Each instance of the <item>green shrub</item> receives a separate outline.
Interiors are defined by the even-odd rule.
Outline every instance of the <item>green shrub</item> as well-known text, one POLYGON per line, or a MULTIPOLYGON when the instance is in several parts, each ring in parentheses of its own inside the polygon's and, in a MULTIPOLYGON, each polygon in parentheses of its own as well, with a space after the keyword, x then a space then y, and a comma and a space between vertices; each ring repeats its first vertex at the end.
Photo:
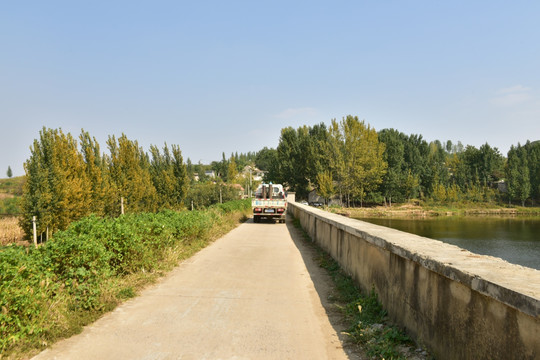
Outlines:
POLYGON ((0 251, 0 355, 5 348, 20 342, 25 342, 29 339, 40 335, 44 330, 36 319, 42 316, 43 309, 47 308, 51 296, 59 287, 54 276, 46 266, 46 262, 42 261, 39 251, 17 246, 9 246, 0 251))
POLYGON ((150 213, 130 214, 114 218, 102 218, 92 215, 73 223, 64 231, 57 232, 47 243, 37 249, 18 246, 10 246, 0 249, 0 356, 17 348, 39 347, 64 330, 60 329, 65 323, 78 322, 71 319, 92 318, 111 308, 110 301, 115 303, 135 295, 134 287, 122 279, 133 274, 153 272, 160 268, 164 259, 174 247, 180 247, 189 253, 191 248, 198 248, 201 239, 206 239, 213 228, 225 222, 225 214, 249 209, 248 201, 235 201, 230 203, 221 204, 204 211, 190 211, 176 212, 169 210, 154 214, 150 213), (58 317, 66 317, 63 325, 58 324, 58 317), (112 292, 117 299, 104 299, 112 292), (195 239, 199 242, 194 247, 190 245, 195 239), (98 314, 90 316, 84 314, 98 314))

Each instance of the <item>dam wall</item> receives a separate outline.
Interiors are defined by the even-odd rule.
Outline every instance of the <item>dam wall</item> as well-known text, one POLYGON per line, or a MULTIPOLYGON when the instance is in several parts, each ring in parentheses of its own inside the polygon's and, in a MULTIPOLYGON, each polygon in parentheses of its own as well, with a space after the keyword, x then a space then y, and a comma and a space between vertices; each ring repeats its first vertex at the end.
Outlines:
POLYGON ((368 292, 374 289, 393 323, 401 327, 419 343, 427 347, 436 359, 540 359, 540 271, 508 263, 498 258, 474 254, 458 247, 435 240, 349 218, 290 201, 287 210, 299 220, 303 228, 318 245, 330 254, 364 291, 368 292))

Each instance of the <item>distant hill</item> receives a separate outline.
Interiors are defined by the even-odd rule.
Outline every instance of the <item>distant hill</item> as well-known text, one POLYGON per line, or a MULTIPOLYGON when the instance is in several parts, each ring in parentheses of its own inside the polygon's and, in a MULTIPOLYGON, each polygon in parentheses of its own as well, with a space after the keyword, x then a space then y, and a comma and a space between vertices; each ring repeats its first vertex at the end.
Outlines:
POLYGON ((23 191, 23 186, 26 179, 25 176, 16 177, 3 179, 0 179, 0 216, 11 215, 17 215, 21 213, 20 206, 20 202, 23 191))
POLYGON ((0 193, 10 194, 16 196, 22 196, 23 191, 23 187, 26 177, 21 175, 20 177, 16 177, 10 178, 0 179, 0 193))

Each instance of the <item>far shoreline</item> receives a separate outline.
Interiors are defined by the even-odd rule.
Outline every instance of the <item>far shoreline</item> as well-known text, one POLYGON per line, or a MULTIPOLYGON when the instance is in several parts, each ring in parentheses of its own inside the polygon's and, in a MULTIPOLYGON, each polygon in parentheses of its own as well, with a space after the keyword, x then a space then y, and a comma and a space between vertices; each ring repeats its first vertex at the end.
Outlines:
POLYGON ((409 203, 403 204, 395 204, 391 206, 384 206, 382 205, 370 207, 324 207, 327 211, 353 218, 371 218, 369 217, 382 218, 388 217, 397 218, 423 218, 445 216, 484 216, 517 217, 532 217, 540 219, 540 207, 506 207, 489 204, 475 206, 471 205, 461 206, 437 205, 421 205, 409 203))

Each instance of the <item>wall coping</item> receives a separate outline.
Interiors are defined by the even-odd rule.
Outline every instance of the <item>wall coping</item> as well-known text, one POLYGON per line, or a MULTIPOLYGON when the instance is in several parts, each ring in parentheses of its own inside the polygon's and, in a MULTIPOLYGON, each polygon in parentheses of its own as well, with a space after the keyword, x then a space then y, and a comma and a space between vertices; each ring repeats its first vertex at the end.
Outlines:
POLYGON ((392 253, 415 262, 436 273, 463 284, 484 295, 495 299, 507 305, 536 318, 540 318, 540 271, 538 270, 510 263, 497 257, 476 254, 469 251, 441 241, 420 236, 355 219, 349 218, 312 207, 289 201, 289 205, 298 207, 315 217, 347 233, 361 238, 374 245, 387 250, 392 253))

